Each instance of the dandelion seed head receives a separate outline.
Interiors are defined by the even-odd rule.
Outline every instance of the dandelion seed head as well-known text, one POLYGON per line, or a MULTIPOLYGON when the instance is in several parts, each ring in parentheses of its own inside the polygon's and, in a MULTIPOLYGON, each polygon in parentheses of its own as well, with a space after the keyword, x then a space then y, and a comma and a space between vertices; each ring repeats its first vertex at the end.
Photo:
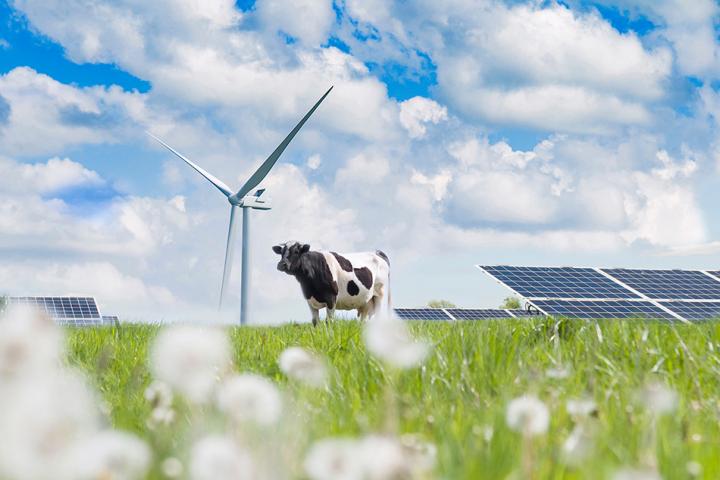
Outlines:
POLYGON ((160 332, 151 351, 151 369, 156 378, 164 382, 193 402, 198 403, 207 403, 217 385, 217 378, 227 372, 231 365, 230 345, 226 334, 223 330, 186 326, 175 326, 160 332))
POLYGON ((82 440, 95 432, 99 426, 99 417, 94 396, 82 377, 72 370, 50 372, 44 377, 35 377, 3 391, 3 404, 0 410, 0 439, 13 439, 0 447, 0 478, 19 478, 28 479, 61 478, 65 459, 74 443, 82 440))
POLYGON ((416 472, 426 472, 431 470, 435 467, 437 460, 437 447, 433 443, 425 441, 415 435, 407 434, 400 437, 400 443, 403 449, 408 462, 416 472))
POLYGON ((282 397, 274 383, 262 376, 251 374, 240 374, 227 379, 222 385, 218 393, 218 407, 238 423, 251 422, 261 426, 270 426, 278 421, 282 413, 282 397))
POLYGON ((144 396, 147 402, 154 408, 168 408, 172 406, 173 398, 172 390, 165 382, 155 381, 148 386, 144 392, 144 396))
POLYGON ((594 400, 585 398, 579 399, 569 399, 566 404, 567 413, 576 420, 582 420, 597 414, 597 405, 594 400))
POLYGON ((582 424, 577 424, 573 430, 563 443, 562 448, 562 458, 565 463, 572 465, 578 465, 587 458, 594 448, 594 439, 587 427, 582 424))
POLYGON ((45 315, 27 306, 21 305, 11 305, 8 309, 0 318, 0 385, 5 382, 12 381, 22 377, 40 375, 49 369, 58 368, 60 359, 63 351, 62 346, 63 335, 60 329, 45 315))
POLYGON ((178 459, 174 457, 167 457, 161 464, 161 470, 166 477, 171 478, 178 478, 182 475, 184 470, 182 462, 178 459))
POLYGON ((427 356, 430 350, 429 343, 413 339, 404 322, 398 318, 390 316, 386 317, 380 316, 367 322, 364 331, 364 337, 367 348, 373 355, 395 367, 405 369, 418 366, 427 356))
POLYGON ((555 366, 557 367, 550 368, 546 370, 545 375, 548 378, 558 380, 568 378, 572 370, 566 366, 555 366))
POLYGON ((702 473, 703 469, 701 464, 695 461, 689 461, 686 465, 686 470, 690 476, 695 477, 699 477, 702 473))
POLYGON ((216 435, 203 438, 193 445, 190 456, 189 472, 191 480, 255 480, 254 468, 251 456, 228 437, 216 435))
POLYGON ((279 361, 279 365, 282 372, 290 378, 314 387, 320 387, 325 385, 327 374, 327 368, 325 362, 318 356, 300 347, 291 347, 284 350, 280 356, 279 361))
POLYGON ((507 423, 510 428, 523 434, 529 436, 544 434, 547 430, 549 425, 549 413, 545 404, 537 398, 531 395, 525 395, 514 399, 509 403, 506 412, 506 419, 507 423))
POLYGON ((649 469, 642 469, 626 468, 618 471, 613 475, 612 480, 663 480, 659 473, 655 470, 649 469))
POLYGON ((109 430, 100 432, 77 444, 67 458, 74 478, 83 479, 98 479, 131 480, 146 478, 152 457, 150 449, 146 443, 133 435, 124 432, 109 430))
POLYGON ((640 401, 642 405, 655 415, 662 415, 672 413, 677 408, 678 396, 676 392, 660 382, 653 382, 646 385, 640 393, 640 401))
POLYGON ((363 460, 358 451, 358 441, 351 439, 337 438, 335 439, 324 439, 313 444, 305 458, 304 467, 305 472, 311 480, 364 480, 364 467, 363 460))
POLYGON ((410 462, 408 456, 399 441, 392 437, 377 435, 369 435, 362 439, 359 446, 364 462, 366 474, 366 478, 373 480, 400 480, 412 477, 413 466, 410 462))

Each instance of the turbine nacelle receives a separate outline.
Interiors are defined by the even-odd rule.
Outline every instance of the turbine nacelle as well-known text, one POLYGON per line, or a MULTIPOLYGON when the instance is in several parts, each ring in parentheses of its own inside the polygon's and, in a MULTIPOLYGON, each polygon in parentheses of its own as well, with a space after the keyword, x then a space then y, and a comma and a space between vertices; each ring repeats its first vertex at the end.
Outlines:
POLYGON ((243 208, 250 208, 260 210, 269 210, 272 208, 271 203, 271 198, 267 195, 265 195, 266 189, 259 189, 252 194, 244 196, 238 204, 233 203, 232 197, 228 197, 231 204, 236 205, 243 208))

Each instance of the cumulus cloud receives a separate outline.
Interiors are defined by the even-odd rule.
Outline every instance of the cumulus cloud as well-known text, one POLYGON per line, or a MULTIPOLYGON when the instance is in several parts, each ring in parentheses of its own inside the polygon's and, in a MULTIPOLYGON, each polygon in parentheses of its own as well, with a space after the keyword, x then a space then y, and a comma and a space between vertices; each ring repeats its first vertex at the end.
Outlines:
POLYGON ((436 124, 447 119, 447 109, 436 102, 428 98, 417 96, 400 103, 400 123, 408 132, 411 138, 421 138, 426 134, 427 128, 425 124, 429 123, 436 124))
POLYGON ((132 124, 136 121, 143 121, 144 103, 141 94, 123 91, 118 87, 91 87, 81 88, 61 83, 44 74, 40 74, 27 67, 18 67, 0 77, 0 87, 4 100, 0 104, 0 116, 5 112, 6 121, 4 127, 0 128, 0 154, 26 156, 57 152, 67 146, 92 143, 116 142, 129 131, 135 130, 132 124))
POLYGON ((256 5, 257 12, 262 23, 274 33, 279 31, 310 45, 318 46, 326 41, 335 17, 331 0, 261 0, 256 5))

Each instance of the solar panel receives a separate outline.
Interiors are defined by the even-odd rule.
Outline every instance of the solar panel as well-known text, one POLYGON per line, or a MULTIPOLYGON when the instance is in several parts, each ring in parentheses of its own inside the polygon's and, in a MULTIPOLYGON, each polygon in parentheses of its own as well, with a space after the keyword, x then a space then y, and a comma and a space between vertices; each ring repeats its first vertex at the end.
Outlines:
POLYGON ((675 320, 674 316, 650 302, 642 301, 615 300, 609 301, 561 300, 533 300, 532 304, 550 315, 554 315, 573 318, 636 318, 669 319, 675 320))
POLYGON ((640 297, 598 272, 591 268, 557 267, 525 267, 503 266, 480 266, 483 270, 526 299, 543 298, 623 299, 640 297))
POLYGON ((682 299, 697 300, 720 300, 720 281, 713 278, 699 271, 681 270, 653 270, 631 269, 603 269, 603 271, 646 296, 653 299, 665 299, 678 300, 682 299))
POLYGON ((31 306, 46 314, 50 317, 57 323, 61 325, 80 326, 90 326, 103 324, 94 298, 90 297, 11 297, 7 299, 9 304, 19 304, 31 306))
POLYGON ((108 326, 115 326, 119 324, 119 319, 117 316, 113 315, 102 315, 102 324, 108 326))
POLYGON ((406 320, 445 320, 449 321, 453 319, 445 313, 442 309, 434 308, 395 308, 395 312, 399 318, 406 320))
POLYGON ((685 302, 678 301, 674 302, 661 302, 659 303, 677 313, 684 318, 688 320, 697 320, 720 319, 720 303, 716 302, 685 302))
POLYGON ((532 317, 543 316, 542 312, 536 311, 531 311, 520 309, 513 309, 512 311, 511 309, 511 314, 516 317, 532 317))
POLYGON ((447 312, 453 317, 458 320, 476 320, 481 319, 504 318, 513 318, 506 310, 500 309, 447 309, 447 312))

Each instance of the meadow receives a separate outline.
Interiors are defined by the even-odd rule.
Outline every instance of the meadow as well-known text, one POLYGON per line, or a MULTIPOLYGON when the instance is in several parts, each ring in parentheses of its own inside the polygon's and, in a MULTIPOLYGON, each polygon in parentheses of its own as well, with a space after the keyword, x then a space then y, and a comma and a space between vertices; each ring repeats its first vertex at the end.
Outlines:
MULTIPOLYGON (((319 325, 229 328, 234 366, 239 371, 261 374, 277 384, 287 400, 283 420, 266 454, 287 465, 288 476, 305 479, 302 460, 313 442, 328 437, 356 437, 370 433, 407 434, 433 445, 434 466, 418 478, 469 479, 529 478, 545 479, 720 478, 720 322, 685 325, 628 320, 589 321, 538 319, 409 324, 413 336, 427 340, 432 348, 422 364, 404 370, 388 366, 367 351, 359 322, 345 321, 319 325), (324 356, 331 374, 323 388, 314 388, 288 379, 277 363, 282 351, 295 345, 324 356), (508 405, 515 397, 535 396, 547 406, 550 426, 523 434, 510 427, 508 405)), ((153 410, 144 393, 152 380, 147 360, 159 327, 123 325, 117 328, 77 329, 67 330, 67 363, 86 372, 103 399, 105 411, 114 428, 129 431, 146 440, 154 452, 150 478, 167 478, 160 465, 165 457, 182 457, 195 437, 226 429, 225 421, 204 408, 176 401, 177 417, 166 425, 150 428, 147 421, 153 410)))

